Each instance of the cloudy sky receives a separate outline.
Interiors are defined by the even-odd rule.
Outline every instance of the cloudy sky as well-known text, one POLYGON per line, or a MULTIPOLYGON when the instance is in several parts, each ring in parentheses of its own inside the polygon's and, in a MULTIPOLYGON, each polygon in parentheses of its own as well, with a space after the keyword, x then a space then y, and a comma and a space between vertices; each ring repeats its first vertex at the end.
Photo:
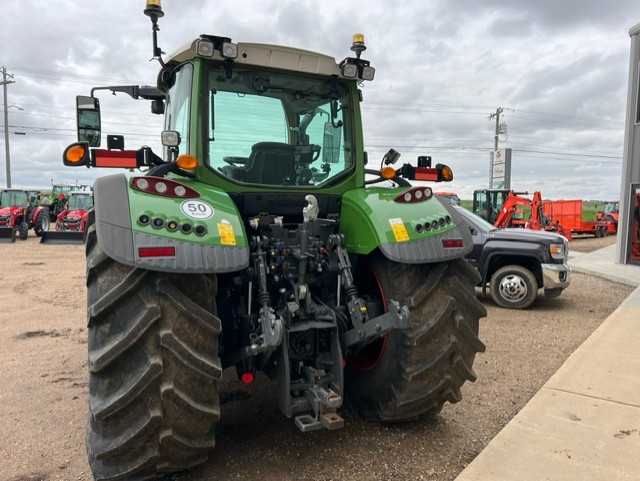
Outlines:
MULTIPOLYGON (((541 191, 546 198, 618 199, 620 190, 629 66, 630 28, 640 23, 640 9, 634 0, 370 0, 366 2, 345 0, 163 0, 164 18, 160 19, 159 46, 169 53, 203 33, 232 37, 233 41, 283 44, 326 53, 339 60, 350 55, 351 35, 364 32, 368 49, 363 55, 376 69, 376 80, 363 86, 366 147, 375 164, 390 147, 402 153, 400 163, 415 162, 418 155, 427 155, 454 168, 455 182, 445 187, 468 199, 474 189, 488 187, 490 154, 494 145, 495 120, 488 117, 502 107, 501 122, 506 123, 506 134, 500 135, 499 147, 513 149, 512 189, 541 191)), ((61 161, 62 150, 75 140, 75 95, 87 95, 93 86, 154 83, 159 64, 149 60, 152 54, 151 23, 143 13, 145 0, 114 0, 103 2, 72 0, 0 0, 0 61, 14 82, 8 85, 9 136, 12 186, 49 186, 52 180, 86 183, 113 171, 65 168, 61 161)), ((162 120, 149 114, 149 102, 136 102, 125 96, 113 97, 102 92, 103 132, 124 134, 127 148, 157 146, 162 120)), ((0 141, 0 187, 6 186, 4 137, 0 141)))

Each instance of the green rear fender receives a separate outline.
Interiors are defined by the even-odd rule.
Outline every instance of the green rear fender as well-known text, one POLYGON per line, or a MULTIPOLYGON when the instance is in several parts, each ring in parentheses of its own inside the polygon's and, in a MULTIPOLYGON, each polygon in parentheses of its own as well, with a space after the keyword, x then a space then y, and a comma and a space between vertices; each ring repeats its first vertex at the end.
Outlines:
POLYGON ((393 199, 408 188, 361 188, 349 191, 344 195, 340 220, 340 231, 345 237, 348 251, 359 254, 368 254, 377 248, 390 260, 406 263, 423 263, 438 262, 460 257, 471 251, 472 240, 469 228, 453 207, 442 202, 436 197, 421 202, 407 203, 398 202, 393 199))
POLYGON ((203 184, 181 179, 180 183, 194 189, 200 196, 192 198, 180 198, 155 195, 130 188, 130 179, 123 174, 116 174, 96 179, 94 186, 94 196, 96 227, 98 242, 108 256, 124 264, 157 271, 186 273, 210 273, 231 272, 247 267, 249 263, 249 251, 246 234, 236 206, 225 192, 203 184))

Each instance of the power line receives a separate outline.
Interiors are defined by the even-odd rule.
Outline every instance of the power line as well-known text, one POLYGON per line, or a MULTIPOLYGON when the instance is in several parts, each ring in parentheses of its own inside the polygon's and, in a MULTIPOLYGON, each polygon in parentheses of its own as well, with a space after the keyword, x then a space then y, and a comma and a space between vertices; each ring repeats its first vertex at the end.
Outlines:
POLYGON ((103 81, 114 82, 122 84, 140 84, 140 82, 133 82, 130 80, 118 78, 105 77, 82 74, 66 71, 64 72, 40 69, 27 68, 23 67, 8 67, 15 71, 24 72, 35 78, 41 78, 59 80, 65 80, 77 83, 87 83, 78 81, 82 80, 103 81))

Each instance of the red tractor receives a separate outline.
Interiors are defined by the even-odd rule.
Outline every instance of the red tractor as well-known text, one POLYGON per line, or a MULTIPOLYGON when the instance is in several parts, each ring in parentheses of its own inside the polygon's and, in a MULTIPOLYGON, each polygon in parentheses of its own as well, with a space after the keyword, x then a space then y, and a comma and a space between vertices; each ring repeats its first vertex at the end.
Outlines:
POLYGON ((26 240, 28 236, 28 230, 33 227, 37 236, 41 236, 48 228, 49 224, 45 209, 36 203, 38 202, 34 195, 30 199, 28 191, 13 189, 6 189, 0 195, 0 242, 15 242, 16 232, 20 240, 26 240))
POLYGON ((84 242, 84 233, 89 209, 93 206, 93 194, 90 190, 70 191, 65 203, 56 219, 55 231, 44 232, 40 243, 55 243, 59 244, 78 243, 84 242))
POLYGON ((613 225, 613 228, 611 233, 615 234, 617 231, 617 227, 619 219, 619 201, 606 201, 603 206, 603 210, 596 214, 596 221, 600 221, 607 222, 613 225))
POLYGON ((84 232, 89 208, 93 207, 93 194, 89 191, 73 191, 69 193, 69 197, 64 209, 58 216, 56 222, 56 231, 69 231, 84 232))

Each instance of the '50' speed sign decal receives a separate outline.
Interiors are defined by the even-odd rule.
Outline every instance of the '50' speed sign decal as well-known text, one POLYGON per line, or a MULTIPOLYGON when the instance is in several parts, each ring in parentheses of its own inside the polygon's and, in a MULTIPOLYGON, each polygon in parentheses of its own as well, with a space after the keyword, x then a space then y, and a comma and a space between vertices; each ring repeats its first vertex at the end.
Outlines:
POLYGON ((181 209, 184 214, 191 218, 196 219, 202 220, 207 219, 213 216, 214 212, 213 207, 209 204, 205 202, 196 200, 185 200, 181 205, 181 209))

